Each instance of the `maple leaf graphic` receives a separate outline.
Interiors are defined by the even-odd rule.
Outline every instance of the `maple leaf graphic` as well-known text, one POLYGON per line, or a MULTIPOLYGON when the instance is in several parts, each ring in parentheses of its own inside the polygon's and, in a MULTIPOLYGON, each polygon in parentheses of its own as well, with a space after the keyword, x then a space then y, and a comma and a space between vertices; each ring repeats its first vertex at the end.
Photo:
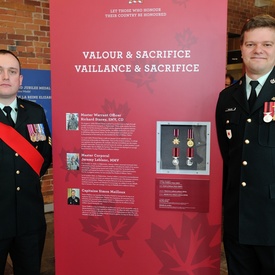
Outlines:
POLYGON ((163 266, 159 273, 160 274, 172 275, 179 274, 183 275, 213 274, 213 269, 216 269, 218 275, 219 267, 220 243, 212 244, 214 236, 215 236, 220 228, 220 225, 210 226, 205 214, 198 214, 193 220, 184 215, 183 216, 181 234, 178 238, 170 224, 167 229, 163 230, 155 224, 152 224, 151 231, 151 239, 145 240, 163 264, 163 266))
POLYGON ((126 118, 130 111, 130 108, 129 108, 127 103, 123 104, 118 104, 120 105, 116 106, 116 102, 113 100, 114 101, 110 101, 106 99, 105 98, 104 105, 102 107, 105 112, 106 113, 108 114, 112 113, 121 114, 121 115, 124 119, 125 122, 126 118))
POLYGON ((197 42, 197 38, 193 36, 193 35, 190 29, 185 29, 183 32, 179 33, 177 33, 175 37, 179 45, 183 50, 186 49, 190 49, 191 45, 196 43, 197 42))
POLYGON ((127 233, 138 220, 136 217, 103 215, 99 217, 89 217, 86 219, 79 219, 82 224, 84 232, 97 238, 98 238, 100 246, 108 243, 112 243, 114 249, 119 256, 122 257, 124 253, 124 251, 120 249, 119 244, 118 246, 118 241, 123 240, 129 240, 127 233))
POLYGON ((150 83, 156 81, 156 72, 146 72, 144 71, 144 67, 146 64, 150 66, 150 68, 152 64, 158 64, 158 62, 154 62, 149 60, 150 59, 143 58, 145 59, 137 59, 132 62, 133 69, 131 73, 125 73, 126 79, 128 81, 132 82, 136 84, 138 88, 144 86, 148 89, 150 93, 154 92, 152 88, 150 87, 150 83), (136 73, 135 68, 139 68, 137 72, 136 73))
POLYGON ((127 121, 127 117, 130 111, 130 108, 128 107, 128 103, 122 104, 116 104, 115 100, 111 101, 110 101, 107 99, 104 100, 104 105, 102 105, 102 107, 105 112, 105 113, 109 115, 113 113, 116 114, 120 114, 121 116, 117 119, 111 123, 103 124, 103 127, 109 128, 110 132, 116 131, 118 135, 122 135, 121 134, 123 131, 123 127, 121 123, 125 123, 127 121))
POLYGON ((174 3, 180 5, 184 5, 186 8, 186 3, 190 0, 173 0, 174 3))

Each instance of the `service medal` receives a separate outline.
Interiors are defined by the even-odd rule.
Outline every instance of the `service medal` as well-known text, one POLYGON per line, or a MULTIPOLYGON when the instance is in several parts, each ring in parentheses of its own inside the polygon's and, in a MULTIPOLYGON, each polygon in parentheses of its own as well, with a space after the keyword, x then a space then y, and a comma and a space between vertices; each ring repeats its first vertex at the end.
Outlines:
POLYGON ((188 166, 192 166, 193 164, 194 150, 194 148, 187 148, 187 153, 186 157, 187 157, 186 163, 188 166))
POLYGON ((46 139, 45 131, 44 128, 43 124, 27 124, 27 128, 30 136, 30 138, 32 142, 45 141, 46 139))
POLYGON ((172 157, 173 155, 172 164, 175 166, 179 165, 179 148, 175 147, 174 149, 173 147, 172 157))
POLYGON ((194 136, 193 129, 188 129, 187 146, 191 148, 192 147, 194 146, 194 142, 193 139, 194 141, 194 136))
POLYGON ((174 166, 180 165, 179 164, 179 159, 177 158, 173 158, 172 163, 174 166))
POLYGON ((269 123, 273 120, 275 120, 275 116, 274 111, 275 103, 273 102, 265 102, 264 104, 263 121, 267 123, 269 123))
POLYGON ((192 166, 193 165, 193 161, 192 158, 187 158, 186 164, 188 165, 186 166, 192 166))
POLYGON ((30 137, 30 138, 32 142, 36 142, 37 141, 35 133, 34 135, 33 133, 30 137))
POLYGON ((187 141, 187 146, 189 147, 193 147, 194 145, 194 141, 190 139, 190 140, 187 141))
POLYGON ((174 129, 174 138, 172 142, 174 145, 178 145, 180 143, 179 136, 180 130, 178 129, 174 129))
POLYGON ((175 137, 173 140, 173 144, 176 145, 177 145, 181 142, 180 141, 179 139, 175 137))
POLYGON ((272 120, 272 116, 270 112, 268 113, 264 113, 263 121, 267 123, 271 122, 272 120))

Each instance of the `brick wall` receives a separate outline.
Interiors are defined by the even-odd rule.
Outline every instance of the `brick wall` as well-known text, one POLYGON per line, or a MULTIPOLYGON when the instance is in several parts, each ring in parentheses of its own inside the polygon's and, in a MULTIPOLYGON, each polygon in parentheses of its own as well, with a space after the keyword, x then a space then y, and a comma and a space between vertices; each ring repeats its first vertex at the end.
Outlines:
MULTIPOLYGON (((12 51, 17 54, 20 59, 23 68, 33 69, 50 70, 50 52, 49 29, 49 0, 43 0, 39 1, 31 0, 1 0, 0 7, 0 48, 7 49, 12 51)), ((53 172, 51 167, 43 177, 42 189, 44 197, 45 203, 53 203, 53 172)))
MULTIPOLYGON (((255 0, 248 0, 244 1, 236 0, 228 0, 228 12, 227 29, 228 33, 239 34, 240 34, 241 30, 247 19, 248 19, 256 15, 263 14, 268 14, 274 17, 275 17, 275 4, 274 0, 272 6, 260 7, 255 7, 254 2, 255 4, 255 0)), ((237 37, 235 38, 230 38, 228 41, 228 50, 239 50, 240 48, 239 42, 239 38, 237 37)))
POLYGON ((248 19, 256 15, 267 13, 268 14, 275 17, 275 4, 274 0, 272 6, 262 7, 255 7, 254 2, 255 4, 255 0, 228 0, 228 32, 239 34, 240 34, 242 26, 243 26, 247 19, 248 19))
POLYGON ((31 0, 2 0, 0 4, 0 48, 8 49, 16 53, 19 57, 22 63, 22 68, 35 69, 41 69, 50 70, 49 25, 49 0, 43 0, 39 1, 31 0))
MULTIPOLYGON (((49 11, 49 0, 43 0, 39 1, 33 0, 1 0, 0 7, 0 48, 8 49, 16 53, 19 57, 22 63, 22 68, 49 70, 50 66, 49 11)), ((267 13, 275 17, 275 2, 272 6, 259 8, 254 6, 255 0, 228 0, 228 32, 232 33, 239 34, 246 19, 258 14, 267 13)), ((46 204, 53 202, 53 182, 52 178, 53 172, 51 167, 43 178, 43 192, 46 204)), ((228 49, 238 49, 238 39, 228 44, 228 49)))

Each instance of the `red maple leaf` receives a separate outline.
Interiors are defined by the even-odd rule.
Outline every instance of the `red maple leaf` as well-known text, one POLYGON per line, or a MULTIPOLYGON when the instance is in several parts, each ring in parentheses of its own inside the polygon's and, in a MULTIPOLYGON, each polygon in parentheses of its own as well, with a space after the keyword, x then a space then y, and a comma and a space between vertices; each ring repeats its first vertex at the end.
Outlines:
POLYGON ((144 71, 144 67, 145 65, 158 64, 158 62, 153 62, 148 59, 144 58, 145 59, 136 59, 136 60, 132 62, 132 65, 133 69, 131 73, 125 73, 126 77, 126 80, 132 82, 136 84, 138 88, 144 86, 152 93, 153 93, 153 90, 150 85, 152 81, 153 83, 155 80, 157 72, 146 72, 144 71))
POLYGON ((204 274, 202 275, 213 274, 213 270, 217 270, 217 274, 219 274, 219 267, 220 245, 219 241, 213 245, 213 239, 220 229, 220 225, 210 226, 205 214, 198 214, 193 220, 184 215, 182 221, 181 236, 177 237, 171 225, 164 230, 152 223, 151 232, 151 238, 147 240, 148 244, 162 263, 163 266, 159 273, 160 274, 172 275, 176 274, 187 275, 204 274))
POLYGON ((193 36, 193 35, 190 29, 186 29, 180 33, 177 33, 176 35, 176 39, 179 45, 182 49, 190 49, 191 45, 196 43, 197 42, 197 38, 193 36))
POLYGON ((118 241, 121 240, 129 240, 127 233, 138 220, 136 217, 103 215, 99 217, 89 217, 86 219, 80 219, 83 227, 83 231, 90 235, 94 236, 94 237, 98 238, 100 246, 108 243, 112 243, 115 250, 118 255, 122 258, 124 251, 119 248, 118 241))
POLYGON ((180 5, 184 5, 186 8, 186 3, 190 0, 173 0, 174 3, 180 5))
POLYGON ((104 104, 102 107, 104 111, 108 114, 113 113, 117 114, 121 114, 121 115, 124 119, 124 121, 129 113, 130 109, 127 103, 123 104, 118 104, 118 107, 114 100, 112 101, 108 101, 110 100, 105 99, 104 104))

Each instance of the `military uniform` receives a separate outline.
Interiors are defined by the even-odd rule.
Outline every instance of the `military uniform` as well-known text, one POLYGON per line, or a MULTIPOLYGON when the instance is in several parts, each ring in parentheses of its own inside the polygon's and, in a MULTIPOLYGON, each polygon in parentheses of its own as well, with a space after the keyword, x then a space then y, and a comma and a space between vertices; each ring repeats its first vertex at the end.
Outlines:
POLYGON ((224 162, 224 175, 223 196, 224 218, 224 234, 237 241, 242 244, 268 246, 275 246, 275 121, 267 122, 264 121, 264 102, 275 102, 275 70, 273 69, 262 88, 255 104, 250 112, 246 95, 246 82, 245 77, 241 78, 237 83, 222 91, 219 97, 216 110, 216 121, 219 144, 224 162))
MULTIPOLYGON (((23 236, 37 231, 42 232, 46 230, 46 224, 44 214, 44 205, 41 187, 40 177, 45 173, 52 161, 52 153, 50 131, 48 126, 43 108, 39 105, 35 103, 17 98, 17 104, 18 108, 17 119, 15 126, 15 130, 19 133, 41 154, 44 160, 39 176, 24 159, 1 139, 0 140, 0 195, 1 193, 0 208, 1 223, 0 230, 0 240, 23 236), (34 140, 31 135, 27 125, 39 125, 44 130, 39 135, 38 139, 34 140)), ((7 124, 7 119, 4 113, 0 110, 0 122, 7 124)), ((42 242, 44 241, 42 235, 42 242)), ((41 245, 43 250, 43 243, 41 245)))
POLYGON ((73 198, 72 196, 68 198, 68 204, 71 205, 79 205, 80 203, 80 199, 79 198, 75 196, 73 198))

